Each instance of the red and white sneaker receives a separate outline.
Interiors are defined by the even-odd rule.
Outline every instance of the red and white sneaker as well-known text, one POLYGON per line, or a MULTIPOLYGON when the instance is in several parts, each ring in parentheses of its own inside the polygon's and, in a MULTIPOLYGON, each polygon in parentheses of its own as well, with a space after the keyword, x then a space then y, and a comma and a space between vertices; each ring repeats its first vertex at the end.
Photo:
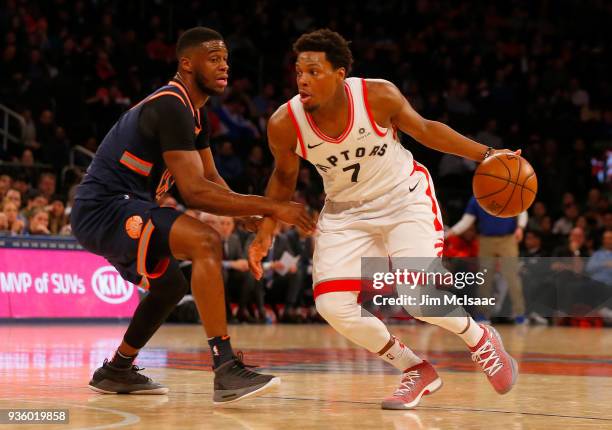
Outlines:
POLYGON ((477 345, 470 349, 472 353, 471 357, 473 361, 479 364, 494 388, 500 394, 504 394, 510 391, 516 382, 518 375, 518 365, 515 359, 505 350, 500 336, 496 329, 491 326, 480 324, 484 332, 483 336, 477 345))
POLYGON ((432 365, 426 361, 405 370, 402 376, 399 386, 393 394, 393 395, 383 400, 382 405, 382 409, 403 410, 415 408, 419 403, 423 395, 431 394, 439 389, 442 385, 442 381, 432 365))

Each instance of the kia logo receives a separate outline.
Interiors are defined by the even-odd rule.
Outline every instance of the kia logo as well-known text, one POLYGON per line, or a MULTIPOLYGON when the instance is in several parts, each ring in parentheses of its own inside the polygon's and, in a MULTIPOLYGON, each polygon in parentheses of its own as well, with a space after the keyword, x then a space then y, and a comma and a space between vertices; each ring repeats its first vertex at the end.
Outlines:
POLYGON ((127 281, 125 281, 113 266, 105 266, 96 270, 92 276, 91 283, 94 292, 98 298, 104 302, 111 304, 120 304, 125 302, 131 298, 134 290, 134 285, 127 281))

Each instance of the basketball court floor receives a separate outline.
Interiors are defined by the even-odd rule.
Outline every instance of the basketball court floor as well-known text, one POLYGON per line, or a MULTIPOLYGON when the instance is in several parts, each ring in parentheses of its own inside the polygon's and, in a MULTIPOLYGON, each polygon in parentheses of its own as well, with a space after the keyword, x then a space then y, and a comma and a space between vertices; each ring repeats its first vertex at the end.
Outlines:
POLYGON ((114 350, 125 329, 120 325, 4 325, 0 326, 0 409, 15 408, 69 409, 70 424, 50 425, 0 425, 0 429, 254 429, 493 429, 612 429, 612 329, 594 329, 529 327, 499 327, 507 347, 520 362, 521 372, 517 385, 507 396, 498 396, 473 363, 460 340, 438 328, 424 325, 393 325, 392 332, 436 365, 445 385, 433 395, 424 397, 420 407, 411 411, 382 411, 379 400, 392 392, 398 381, 398 372, 371 354, 352 345, 325 325, 230 326, 235 349, 243 350, 246 364, 258 364, 265 370, 282 377, 281 388, 262 397, 216 408, 211 401, 213 375, 205 336, 199 326, 164 325, 140 356, 137 364, 146 368, 144 373, 168 385, 171 391, 167 396, 128 396, 95 394, 86 387, 90 374, 114 350))

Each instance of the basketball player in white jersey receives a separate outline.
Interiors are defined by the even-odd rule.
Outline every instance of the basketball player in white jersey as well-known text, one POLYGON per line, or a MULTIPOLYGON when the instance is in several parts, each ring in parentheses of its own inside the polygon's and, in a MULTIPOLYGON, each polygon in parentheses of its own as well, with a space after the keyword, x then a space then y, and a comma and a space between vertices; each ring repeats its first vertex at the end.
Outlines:
MULTIPOLYGON (((347 42, 338 33, 325 29, 302 35, 294 45, 299 94, 278 109, 270 119, 267 130, 270 148, 275 158, 275 167, 266 192, 267 197, 289 201, 294 193, 301 157, 314 165, 323 178, 327 200, 318 220, 313 265, 314 295, 318 312, 343 336, 374 353, 403 372, 399 388, 381 404, 384 409, 409 409, 415 407, 423 396, 441 387, 442 381, 430 363, 421 359, 391 334, 381 320, 367 315, 358 303, 361 271, 361 257, 441 257, 443 242, 443 225, 431 178, 426 168, 414 160, 411 153, 402 147, 395 130, 406 132, 426 147, 480 161, 495 151, 467 138, 441 123, 422 118, 391 82, 375 79, 346 78, 353 59, 347 42)), ((462 338, 496 390, 503 394, 512 388, 518 373, 516 361, 505 351, 497 331, 490 326, 478 325, 463 310, 462 317, 414 317, 449 330, 462 338)), ((262 276, 261 260, 267 254, 273 238, 275 220, 265 218, 249 251, 249 263, 256 279, 262 276)))

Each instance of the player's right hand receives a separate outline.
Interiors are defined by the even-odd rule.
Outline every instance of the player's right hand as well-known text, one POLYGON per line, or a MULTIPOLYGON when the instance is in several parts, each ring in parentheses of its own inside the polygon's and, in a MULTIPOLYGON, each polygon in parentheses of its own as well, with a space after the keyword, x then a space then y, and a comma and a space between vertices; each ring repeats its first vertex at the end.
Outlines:
POLYGON ((264 271, 261 262, 263 258, 267 255, 270 247, 272 246, 273 234, 266 233, 260 231, 250 245, 248 251, 248 261, 249 267, 254 277, 258 280, 262 278, 264 271))
POLYGON ((316 225, 313 219, 307 211, 304 205, 296 202, 277 202, 276 207, 272 216, 279 220, 298 227, 308 234, 312 234, 313 233, 316 225))

